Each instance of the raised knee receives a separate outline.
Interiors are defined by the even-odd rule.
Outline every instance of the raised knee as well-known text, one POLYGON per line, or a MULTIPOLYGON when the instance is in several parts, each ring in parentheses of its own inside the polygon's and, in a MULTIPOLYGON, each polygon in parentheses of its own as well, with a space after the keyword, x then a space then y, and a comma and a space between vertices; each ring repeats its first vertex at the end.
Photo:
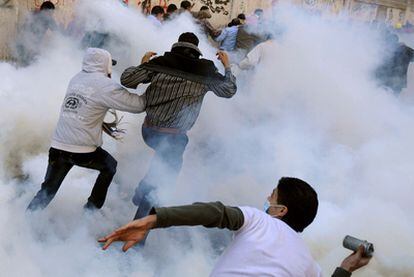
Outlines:
POLYGON ((106 164, 105 171, 105 172, 111 175, 115 175, 116 174, 117 166, 117 161, 113 158, 110 159, 109 158, 106 164))

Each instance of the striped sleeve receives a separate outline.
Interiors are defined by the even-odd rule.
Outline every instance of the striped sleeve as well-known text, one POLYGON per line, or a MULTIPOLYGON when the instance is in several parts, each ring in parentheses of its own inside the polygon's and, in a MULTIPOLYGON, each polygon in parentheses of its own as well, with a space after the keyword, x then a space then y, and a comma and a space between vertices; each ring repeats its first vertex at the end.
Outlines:
POLYGON ((224 81, 215 83, 208 86, 209 91, 213 91, 217 96, 226 98, 230 98, 236 93, 237 89, 236 81, 236 77, 232 74, 231 69, 227 68, 225 72, 225 76, 224 81))
POLYGON ((150 82, 152 78, 153 72, 150 71, 141 67, 142 66, 138 66, 136 67, 130 67, 128 68, 122 73, 121 78, 121 84, 126 87, 136 89, 139 84, 142 83, 148 83, 150 82))

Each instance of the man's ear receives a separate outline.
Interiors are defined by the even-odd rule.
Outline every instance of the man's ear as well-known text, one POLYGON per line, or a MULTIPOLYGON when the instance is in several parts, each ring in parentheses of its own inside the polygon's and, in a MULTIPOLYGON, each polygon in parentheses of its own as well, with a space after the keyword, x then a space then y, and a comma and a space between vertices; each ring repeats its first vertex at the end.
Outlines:
POLYGON ((275 212, 274 215, 275 216, 280 219, 284 217, 288 212, 288 208, 285 206, 281 206, 283 207, 278 207, 275 212))

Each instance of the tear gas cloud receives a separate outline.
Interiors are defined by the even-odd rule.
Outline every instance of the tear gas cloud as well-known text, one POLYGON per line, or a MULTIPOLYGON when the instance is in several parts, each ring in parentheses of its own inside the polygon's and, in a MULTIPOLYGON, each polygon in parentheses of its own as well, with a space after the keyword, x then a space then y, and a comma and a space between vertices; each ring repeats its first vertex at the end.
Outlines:
MULTIPOLYGON (((372 76, 373 69, 380 64, 382 57, 380 35, 369 27, 343 18, 323 18, 310 15, 293 7, 280 5, 274 12, 278 28, 284 29, 273 49, 255 70, 244 72, 238 77, 239 89, 236 97, 226 100, 207 94, 199 120, 189 134, 190 142, 185 154, 183 169, 176 187, 159 188, 159 196, 163 205, 187 204, 196 201, 220 201, 232 205, 251 205, 259 208, 281 176, 295 176, 311 182, 319 194, 320 206, 317 218, 303 235, 326 276, 350 253, 341 247, 341 240, 347 234, 368 239, 376 246, 375 258, 359 276, 409 276, 414 270, 414 254, 412 200, 414 142, 414 111, 411 104, 376 86, 372 76)), ((106 139, 104 147, 119 160, 118 172, 110 189, 104 209, 93 214, 85 214, 82 208, 97 175, 94 171, 77 168, 72 169, 54 200, 44 212, 26 213, 25 208, 40 186, 47 166, 47 150, 69 79, 79 71, 82 55, 76 41, 55 34, 49 42, 49 50, 43 52, 37 62, 24 69, 1 62, 0 105, 0 224, 1 228, 0 249, 1 272, 10 276, 207 276, 218 256, 230 238, 230 232, 195 228, 178 228, 152 231, 145 249, 123 253, 118 246, 103 253, 95 239, 132 219, 135 210, 131 198, 135 187, 148 168, 152 153, 141 138, 140 128, 144 115, 125 115, 127 134, 122 144, 106 139)), ((112 54, 119 62, 112 77, 116 79, 126 66, 138 64, 142 55, 149 49, 160 54, 167 50, 183 31, 195 31, 201 39, 200 47, 206 58, 214 59, 215 51, 188 17, 184 16, 157 29, 136 11, 108 1, 83 1, 78 15, 85 20, 87 28, 100 28, 117 36, 110 46, 112 54)))

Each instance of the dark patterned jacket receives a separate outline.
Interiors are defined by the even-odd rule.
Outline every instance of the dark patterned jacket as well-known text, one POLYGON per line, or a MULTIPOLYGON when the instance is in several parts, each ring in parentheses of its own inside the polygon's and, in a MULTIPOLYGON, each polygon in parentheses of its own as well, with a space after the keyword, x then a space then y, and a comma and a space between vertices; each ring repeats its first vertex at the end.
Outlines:
POLYGON ((147 114, 146 121, 149 125, 165 128, 173 128, 185 131, 191 129, 199 115, 203 99, 205 95, 208 91, 213 91, 218 97, 230 98, 237 92, 236 79, 230 69, 226 69, 224 76, 220 74, 212 61, 195 57, 186 47, 177 47, 177 43, 172 51, 165 54, 139 66, 127 68, 123 73, 121 77, 121 84, 129 88, 135 88, 142 83, 151 83, 145 92, 146 102, 146 110, 147 114))

